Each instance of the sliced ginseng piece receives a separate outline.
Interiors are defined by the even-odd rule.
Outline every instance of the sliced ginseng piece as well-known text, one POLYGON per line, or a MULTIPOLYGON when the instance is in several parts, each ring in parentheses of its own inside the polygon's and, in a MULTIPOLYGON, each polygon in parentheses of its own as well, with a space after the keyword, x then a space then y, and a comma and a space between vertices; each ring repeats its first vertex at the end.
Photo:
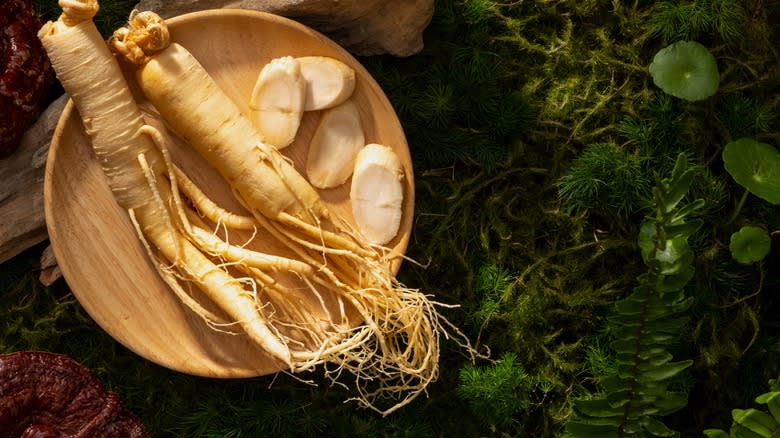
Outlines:
POLYGON ((360 150, 365 146, 365 139, 358 110, 353 101, 346 101, 340 105, 324 111, 311 141, 309 148, 307 160, 307 176, 312 186, 323 189, 336 187, 347 181, 353 172, 355 158, 360 150))
POLYGON ((333 58, 320 56, 307 56, 296 58, 299 63, 302 75, 306 84, 304 110, 309 111, 327 109, 341 104, 351 96, 355 86, 355 71, 345 64, 333 58))
POLYGON ((291 144, 294 140, 300 124, 304 108, 304 93, 306 86, 297 60, 289 56, 274 59, 264 66, 259 75, 251 96, 249 106, 252 120, 258 130, 262 134, 264 141, 281 149, 291 144))
POLYGON ((402 213, 403 189, 402 183, 404 176, 402 165, 396 154, 388 147, 377 144, 369 144, 362 149, 356 158, 350 194, 353 216, 359 231, 370 242, 376 244, 385 244, 394 238, 399 229, 402 213))

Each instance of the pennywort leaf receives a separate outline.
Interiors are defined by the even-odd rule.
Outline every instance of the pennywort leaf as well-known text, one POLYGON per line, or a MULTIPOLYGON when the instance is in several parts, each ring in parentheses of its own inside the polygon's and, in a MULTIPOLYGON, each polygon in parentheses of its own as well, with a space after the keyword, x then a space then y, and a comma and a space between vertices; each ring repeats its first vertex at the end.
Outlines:
POLYGON ((767 231, 761 228, 753 226, 744 226, 739 231, 732 234, 729 247, 733 259, 742 264, 750 264, 762 260, 769 252, 771 248, 771 239, 767 231))
POLYGON ((726 144, 722 156, 726 170, 738 184, 744 187, 751 193, 773 204, 780 204, 780 153, 771 145, 759 142, 750 138, 743 138, 726 144))
POLYGON ((689 101, 697 101, 705 99, 715 94, 719 86, 720 79, 716 60, 706 47, 696 41, 678 41, 660 50, 655 56, 649 67, 649 71, 656 85, 668 94, 689 101))

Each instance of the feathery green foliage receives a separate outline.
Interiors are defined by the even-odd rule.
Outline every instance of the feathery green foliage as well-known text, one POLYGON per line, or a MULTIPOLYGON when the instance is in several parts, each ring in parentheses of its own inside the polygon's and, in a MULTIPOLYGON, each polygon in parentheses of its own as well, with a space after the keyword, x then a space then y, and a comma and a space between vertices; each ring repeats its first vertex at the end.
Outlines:
POLYGON ((694 176, 687 168, 687 158, 680 154, 671 176, 662 180, 654 189, 655 217, 648 217, 642 224, 639 241, 643 259, 649 270, 639 277, 639 284, 627 298, 618 301, 608 323, 617 362, 617 373, 599 379, 601 396, 575 401, 576 419, 567 424, 567 432, 574 437, 672 436, 677 435, 658 419, 682 408, 687 404, 687 395, 670 390, 669 382, 692 364, 690 360, 673 362, 668 347, 675 339, 687 319, 685 313, 692 303, 692 298, 686 297, 683 289, 693 276, 693 255, 687 240, 701 225, 700 219, 689 220, 689 216, 702 207, 702 202, 696 201, 680 206, 694 176))
POLYGON ((726 42, 730 42, 739 38, 746 23, 744 12, 740 3, 736 0, 665 0, 657 3, 654 13, 650 21, 651 31, 668 42, 680 40, 698 40, 703 36, 716 35, 726 42))
POLYGON ((528 394, 532 386, 532 382, 521 366, 517 362, 517 356, 512 353, 506 353, 492 365, 486 368, 480 368, 469 365, 460 370, 460 383, 458 387, 458 394, 468 402, 471 408, 481 420, 492 426, 505 427, 513 421, 513 416, 527 407, 529 403, 528 394))
POLYGON ((625 114, 618 125, 618 130, 621 136, 627 139, 629 143, 635 144, 643 156, 654 157, 666 154, 672 148, 680 148, 681 132, 684 128, 679 107, 670 95, 660 92, 654 94, 644 102, 645 106, 641 111, 636 111, 635 115, 625 114))
POLYGON ((648 106, 634 115, 625 115, 618 125, 618 132, 623 144, 601 143, 588 145, 570 166, 557 183, 559 196, 563 207, 570 211, 586 210, 597 214, 609 221, 633 220, 633 216, 648 208, 652 199, 651 187, 655 173, 666 173, 671 172, 678 154, 684 152, 688 158, 688 169, 695 174, 686 199, 705 199, 707 212, 721 212, 728 197, 725 178, 715 176, 709 168, 701 163, 689 142, 685 114, 673 101, 671 96, 660 92, 647 101, 648 106))
POLYGON ((757 134, 769 131, 772 124, 776 118, 766 105, 756 104, 755 100, 738 93, 737 93, 726 97, 721 101, 718 110, 718 118, 723 122, 729 133, 730 139, 734 140, 753 136, 757 134))
POLYGON ((559 180, 559 195, 563 203, 571 208, 596 211, 606 217, 626 218, 636 212, 638 207, 650 197, 648 176, 645 172, 641 157, 626 152, 613 143, 589 144, 579 157, 575 159, 569 172, 559 180))
POLYGON ((477 271, 474 288, 476 293, 482 296, 480 308, 473 313, 474 320, 480 324, 488 321, 501 314, 501 303, 511 295, 515 286, 513 276, 507 271, 493 264, 486 264, 477 271))

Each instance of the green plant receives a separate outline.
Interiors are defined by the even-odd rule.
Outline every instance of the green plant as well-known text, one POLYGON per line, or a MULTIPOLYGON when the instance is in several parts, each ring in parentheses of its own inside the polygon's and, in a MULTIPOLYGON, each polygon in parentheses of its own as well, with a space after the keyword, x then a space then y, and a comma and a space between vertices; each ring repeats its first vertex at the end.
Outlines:
POLYGON ((717 117, 722 121, 729 133, 730 139, 738 139, 746 137, 750 137, 759 133, 767 132, 771 130, 772 124, 775 119, 775 114, 771 111, 767 105, 759 104, 753 99, 738 93, 729 96, 725 96, 719 104, 717 117))
POLYGON ((576 417, 565 426, 569 435, 575 437, 672 436, 677 434, 657 419, 683 408, 687 403, 687 395, 670 389, 670 382, 693 363, 689 360, 672 362, 673 355, 666 349, 670 342, 674 342, 687 319, 685 313, 692 303, 692 298, 686 298, 683 288, 693 276, 693 255, 687 240, 701 225, 701 220, 687 218, 702 206, 703 200, 680 205, 695 175, 687 167, 687 158, 680 153, 670 177, 660 181, 654 189, 654 217, 647 217, 640 228, 639 246, 648 271, 639 277, 639 284, 629 296, 617 302, 608 323, 617 364, 616 373, 599 378, 601 394, 590 399, 577 400, 574 405, 576 417))
POLYGON ((770 391, 759 395, 755 400, 756 403, 764 405, 768 408, 768 412, 752 408, 746 409, 736 409, 732 410, 732 416, 733 422, 728 433, 720 429, 707 429, 703 431, 706 436, 710 438, 746 438, 775 437, 780 436, 780 379, 770 380, 770 391))
MULTIPOLYGON (((722 156, 725 168, 738 184, 742 186, 749 192, 773 204, 780 204, 780 153, 772 146, 766 143, 759 142, 750 138, 743 138, 728 143, 723 150, 722 156)), ((744 202, 745 193, 736 211, 738 211, 744 202)))
POLYGON ((494 264, 486 264, 479 268, 476 274, 474 288, 476 293, 482 296, 479 308, 472 314, 476 322, 480 324, 486 323, 493 318, 499 315, 501 311, 501 302, 513 293, 515 286, 512 275, 507 271, 494 264))
POLYGON ((675 103, 674 99, 671 95, 661 92, 657 92, 647 101, 644 110, 635 115, 626 114, 618 125, 619 133, 631 143, 636 144, 642 155, 651 156, 655 152, 663 153, 658 149, 678 144, 681 121, 675 103))
POLYGON ((460 381, 457 389, 460 396, 467 401, 470 407, 481 420, 489 425, 501 427, 507 425, 513 421, 513 416, 527 407, 529 403, 528 394, 532 385, 531 380, 526 372, 517 362, 517 356, 513 353, 506 353, 493 364, 487 367, 477 367, 469 365, 460 370, 460 381))
POLYGON ((744 264, 750 264, 762 260, 769 252, 771 248, 771 240, 769 235, 766 230, 753 226, 743 226, 739 231, 732 234, 729 247, 732 257, 738 262, 744 264))
POLYGON ((571 209, 593 210, 607 217, 611 216, 625 218, 636 212, 644 200, 650 197, 647 176, 643 169, 642 157, 628 153, 613 143, 589 144, 579 157, 575 159, 569 171, 558 181, 558 192, 562 202, 571 209))
POLYGON ((707 48, 695 41, 678 41, 658 51, 649 67, 649 71, 655 84, 665 92, 676 97, 690 101, 696 101, 705 99, 715 94, 718 89, 720 79, 717 64, 714 57, 707 48))
POLYGON ((661 1, 656 4, 650 23, 651 32, 662 37, 665 41, 688 40, 697 39, 706 35, 716 35, 725 41, 734 41, 739 37, 745 24, 745 16, 741 4, 736 0, 698 0, 692 1, 673 0, 669 1, 661 1))

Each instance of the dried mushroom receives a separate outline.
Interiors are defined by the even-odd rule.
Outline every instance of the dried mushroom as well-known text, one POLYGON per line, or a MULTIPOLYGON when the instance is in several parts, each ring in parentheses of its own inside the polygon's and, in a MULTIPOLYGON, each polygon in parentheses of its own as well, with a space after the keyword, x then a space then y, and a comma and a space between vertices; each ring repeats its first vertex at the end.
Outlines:
POLYGON ((19 147, 23 133, 39 115, 45 102, 47 92, 54 79, 54 74, 49 61, 36 34, 42 24, 35 14, 30 0, 1 0, 0 5, 0 158, 10 155, 19 147))
POLYGON ((99 381, 83 366, 67 356, 43 352, 19 352, 0 356, 0 438, 36 438, 57 437, 80 438, 141 438, 149 436, 137 418, 123 407, 118 395, 105 389, 99 381))

